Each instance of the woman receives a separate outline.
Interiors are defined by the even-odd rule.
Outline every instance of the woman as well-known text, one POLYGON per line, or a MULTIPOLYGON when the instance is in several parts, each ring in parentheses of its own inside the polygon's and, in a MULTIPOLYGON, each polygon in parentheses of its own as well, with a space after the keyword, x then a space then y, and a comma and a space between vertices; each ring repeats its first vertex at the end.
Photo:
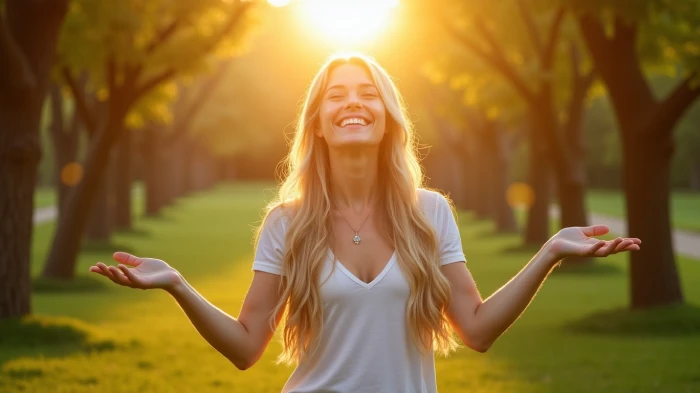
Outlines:
POLYGON ((254 277, 238 318, 234 319, 202 298, 175 269, 159 259, 140 258, 121 252, 114 254, 118 267, 98 263, 89 270, 106 276, 119 284, 141 289, 164 288, 175 298, 202 336, 241 370, 251 367, 261 356, 280 321, 284 320, 282 361, 298 363, 282 392, 436 392, 433 352, 448 353, 457 346, 452 331, 470 348, 483 353, 520 316, 556 263, 566 256, 604 256, 623 251, 639 250, 640 240, 627 238, 604 241, 592 238, 607 233, 606 226, 563 229, 549 240, 521 271, 488 299, 483 301, 467 268, 451 203, 441 194, 424 188, 420 167, 414 151, 414 134, 398 91, 386 72, 374 60, 359 55, 331 58, 320 70, 308 92, 288 159, 288 172, 275 202, 271 203, 256 237, 254 277))

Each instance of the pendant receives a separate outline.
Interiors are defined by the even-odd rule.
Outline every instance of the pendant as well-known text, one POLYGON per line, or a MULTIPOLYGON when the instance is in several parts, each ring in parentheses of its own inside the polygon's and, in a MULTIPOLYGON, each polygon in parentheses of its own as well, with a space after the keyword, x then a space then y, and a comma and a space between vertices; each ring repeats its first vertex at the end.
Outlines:
POLYGON ((353 241, 355 244, 359 244, 361 240, 361 239, 357 233, 356 234, 353 239, 353 241))

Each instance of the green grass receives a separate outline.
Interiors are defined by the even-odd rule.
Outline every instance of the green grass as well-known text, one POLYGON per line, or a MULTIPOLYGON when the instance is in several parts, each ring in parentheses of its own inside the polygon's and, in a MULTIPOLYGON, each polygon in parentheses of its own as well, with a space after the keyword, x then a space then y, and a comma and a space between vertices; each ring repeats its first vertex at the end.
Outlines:
MULTIPOLYGON (((661 327, 683 320, 697 321, 694 306, 676 310, 670 319, 662 309, 628 317, 616 311, 626 305, 628 294, 626 257, 617 255, 601 261, 607 268, 594 269, 586 274, 552 274, 524 315, 484 355, 464 348, 446 359, 438 357, 436 365, 440 393, 472 392, 483 393, 528 392, 700 392, 697 356, 700 351, 700 332, 667 330, 666 334, 608 333, 605 326, 650 321, 661 327)), ((0 351, 0 392, 247 392, 279 392, 293 369, 273 364, 280 347, 275 341, 254 368, 240 372, 201 338, 172 298, 162 291, 142 291, 111 285, 103 290, 67 292, 36 293, 33 298, 33 311, 42 317, 61 316, 56 328, 48 333, 32 330, 30 336, 49 336, 33 346, 23 343, 0 351), (57 344, 55 333, 74 338, 69 346, 57 344)), ((115 234, 113 244, 83 252, 78 261, 78 273, 86 276, 88 266, 97 261, 108 261, 113 250, 129 248, 139 255, 160 257, 179 269, 200 293, 226 312, 237 316, 252 275, 252 232, 265 198, 270 198, 261 184, 238 184, 181 200, 158 218, 137 220, 135 231, 115 234)), ((518 235, 494 236, 492 223, 473 221, 465 214, 460 222, 469 267, 484 298, 510 279, 532 257, 528 252, 505 251, 519 245, 518 235)), ((700 305, 700 262, 678 258, 686 298, 692 305, 700 305)), ((35 229, 32 271, 38 273, 47 250, 53 224, 46 224, 35 229)))
MULTIPOLYGON (((700 232, 700 193, 691 193, 673 192, 671 200, 671 206, 672 224, 675 228, 693 231, 700 232)), ((593 212, 616 217, 625 217, 625 204, 622 192, 612 191, 589 190, 587 193, 587 201, 590 211, 593 212)))
POLYGON ((34 197, 35 208, 39 208, 51 206, 55 205, 57 198, 55 190, 53 187, 38 187, 35 192, 35 199, 34 197))

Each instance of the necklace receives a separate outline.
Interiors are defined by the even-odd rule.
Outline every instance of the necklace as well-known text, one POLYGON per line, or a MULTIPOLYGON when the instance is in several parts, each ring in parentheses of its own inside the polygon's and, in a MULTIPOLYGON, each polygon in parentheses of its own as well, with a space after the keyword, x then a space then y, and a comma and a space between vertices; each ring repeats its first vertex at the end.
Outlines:
POLYGON ((353 237, 353 241, 356 245, 360 243, 361 239, 358 233, 362 228, 369 217, 371 215, 372 209, 370 209, 370 211, 365 219, 357 230, 354 228, 352 226, 335 204, 331 201, 331 202, 336 209, 341 215, 341 216, 350 227, 355 233, 355 236, 353 237))

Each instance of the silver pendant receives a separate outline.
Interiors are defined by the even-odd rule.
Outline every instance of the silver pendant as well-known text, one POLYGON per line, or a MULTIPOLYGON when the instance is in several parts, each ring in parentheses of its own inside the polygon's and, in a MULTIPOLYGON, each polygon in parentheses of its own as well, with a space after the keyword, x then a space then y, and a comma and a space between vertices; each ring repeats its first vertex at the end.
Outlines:
POLYGON ((353 239, 353 241, 355 244, 359 244, 361 240, 361 239, 358 234, 356 234, 353 239))

